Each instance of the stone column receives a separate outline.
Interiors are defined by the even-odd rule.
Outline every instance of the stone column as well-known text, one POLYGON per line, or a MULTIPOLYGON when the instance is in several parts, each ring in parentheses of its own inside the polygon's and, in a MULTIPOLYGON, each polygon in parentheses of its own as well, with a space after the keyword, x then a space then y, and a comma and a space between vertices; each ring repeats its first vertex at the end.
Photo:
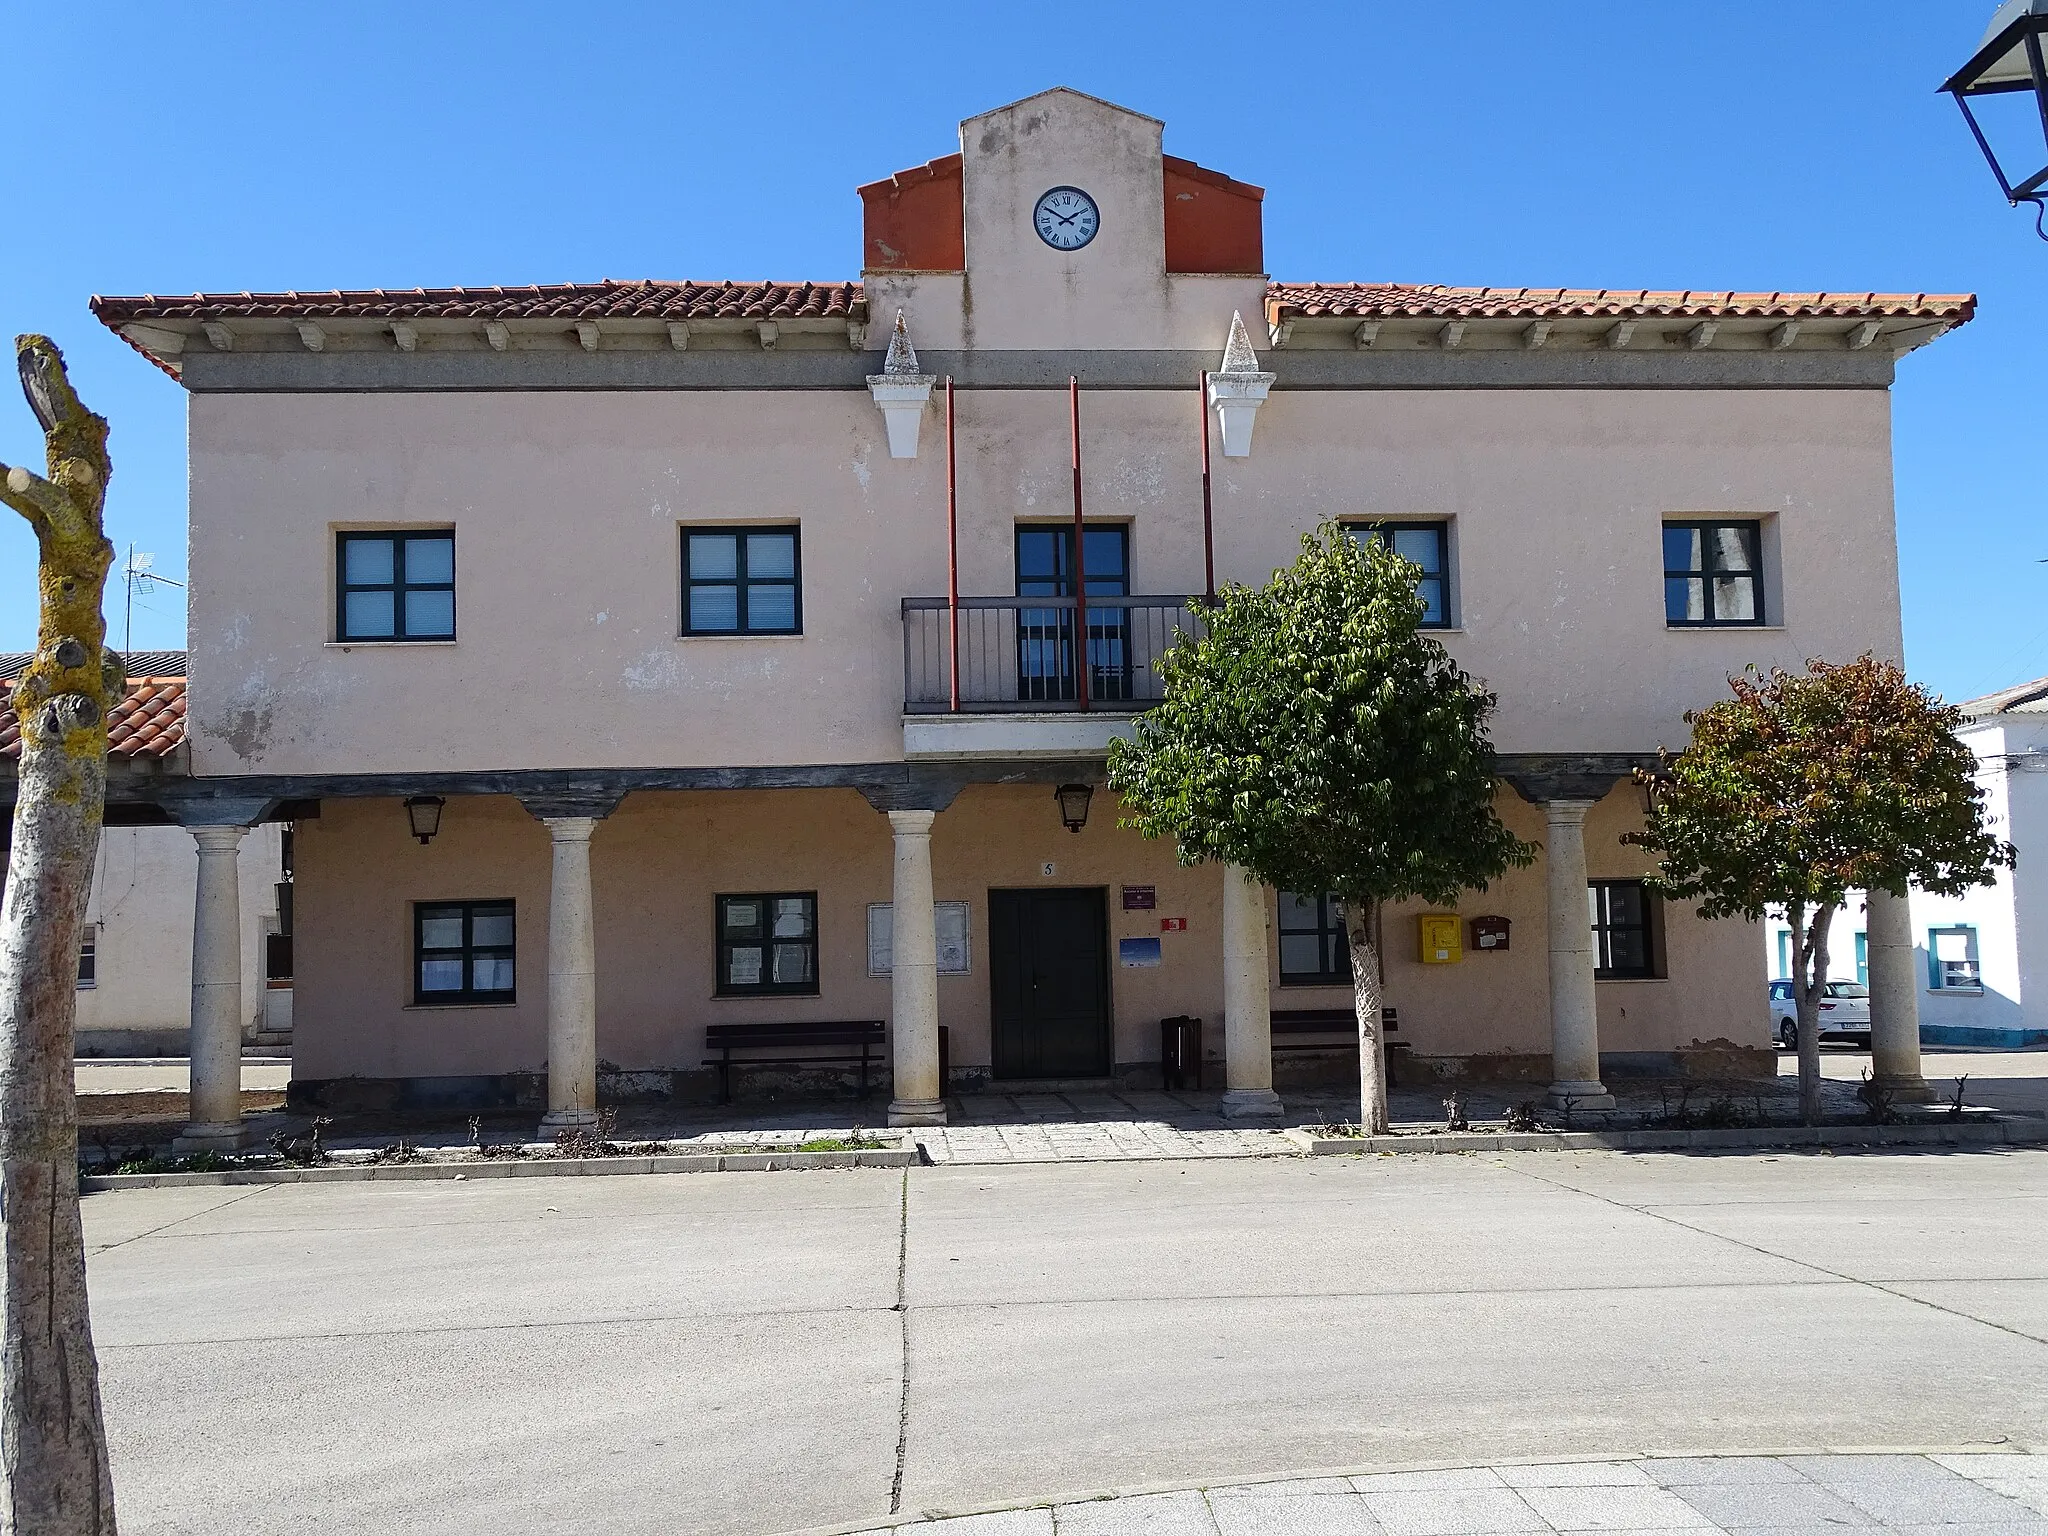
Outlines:
POLYGON ((552 853, 548 940, 548 1109, 539 1126, 543 1140, 565 1130, 596 1124, 596 995, 594 917, 589 847, 597 819, 591 816, 543 816, 552 839, 552 853))
POLYGON ((1595 803, 1589 800, 1552 799, 1545 802, 1547 825, 1545 848, 1549 934, 1549 973, 1553 1066, 1550 1103, 1562 1107, 1568 1099, 1578 1109, 1611 1109, 1615 1102, 1600 1080, 1595 973, 1584 840, 1584 819, 1595 803))
POLYGON ((1270 986, 1265 889, 1247 869, 1233 865, 1224 866, 1223 939, 1226 1086, 1221 1111, 1227 1117, 1277 1117, 1283 1106, 1272 1086, 1270 986))
POLYGON ((1909 901, 1880 889, 1868 892, 1866 933, 1873 1080, 1900 1101, 1927 1102, 1934 1097, 1922 1073, 1918 1019, 1919 967, 1913 941, 1909 901))
POLYGON ((244 1026, 238 852, 247 828, 241 825, 199 825, 188 828, 197 843, 198 863, 193 933, 189 1061, 190 1081, 190 1120, 173 1146, 180 1153, 238 1148, 247 1140, 240 1113, 242 1031, 244 1026))
POLYGON ((891 1036, 893 1093, 887 1116, 891 1126, 933 1126, 946 1124, 945 1086, 939 1082, 937 955, 934 887, 931 858, 931 835, 936 813, 930 809, 888 810, 893 835, 891 1036))

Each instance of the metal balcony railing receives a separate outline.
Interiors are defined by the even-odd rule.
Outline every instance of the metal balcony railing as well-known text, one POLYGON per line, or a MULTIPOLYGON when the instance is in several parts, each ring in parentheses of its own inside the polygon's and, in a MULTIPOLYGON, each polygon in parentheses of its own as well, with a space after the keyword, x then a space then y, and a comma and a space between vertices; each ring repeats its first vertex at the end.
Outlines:
MULTIPOLYGON (((1153 664, 1181 634, 1200 634, 1200 623, 1189 604, 1200 600, 1181 596, 1130 597, 1089 595, 1086 600, 1086 679, 1076 667, 1076 599, 1048 596, 959 598, 957 710, 970 713, 1006 712, 1137 711, 1161 700, 1161 681, 1153 664)), ((904 598, 905 713, 948 713, 956 709, 952 669, 954 613, 944 598, 904 598)))

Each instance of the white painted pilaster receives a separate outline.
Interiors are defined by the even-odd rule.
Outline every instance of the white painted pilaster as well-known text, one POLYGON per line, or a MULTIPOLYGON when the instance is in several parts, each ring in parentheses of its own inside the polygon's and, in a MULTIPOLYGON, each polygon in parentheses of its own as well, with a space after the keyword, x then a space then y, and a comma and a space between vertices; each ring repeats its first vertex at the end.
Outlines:
POLYGON ((1273 1117, 1282 1114, 1282 1105, 1272 1086, 1272 1068, 1267 915, 1264 886, 1246 869, 1233 865, 1224 866, 1223 938, 1226 1086, 1221 1113, 1232 1118, 1273 1117))
POLYGON ((1549 939, 1549 979, 1553 1052, 1553 1082, 1548 1092, 1551 1103, 1585 1109, 1611 1108, 1615 1102, 1600 1079, 1595 972, 1583 823, 1594 801, 1556 799, 1545 802, 1547 829, 1545 845, 1549 939))

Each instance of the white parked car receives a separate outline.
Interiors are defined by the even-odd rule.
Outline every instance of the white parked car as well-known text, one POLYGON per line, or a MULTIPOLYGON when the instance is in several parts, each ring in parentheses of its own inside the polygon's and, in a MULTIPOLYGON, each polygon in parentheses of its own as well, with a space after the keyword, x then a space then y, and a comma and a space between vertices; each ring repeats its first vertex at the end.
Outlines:
MULTIPOLYGON (((1821 1042, 1846 1041, 1868 1048, 1871 1042, 1868 988, 1858 982, 1830 981, 1820 1002, 1819 1031, 1821 1042)), ((1779 1046, 1789 1050, 1797 1049, 1797 1013, 1793 981, 1783 979, 1771 982, 1769 991, 1773 1035, 1779 1046)))

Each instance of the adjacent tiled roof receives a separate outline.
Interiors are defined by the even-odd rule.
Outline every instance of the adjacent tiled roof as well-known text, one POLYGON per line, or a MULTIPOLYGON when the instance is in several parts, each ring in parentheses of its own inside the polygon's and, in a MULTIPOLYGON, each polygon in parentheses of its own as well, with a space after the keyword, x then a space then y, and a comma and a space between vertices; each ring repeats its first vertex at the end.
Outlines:
POLYGON ((2048 713, 2048 677, 2043 677, 1960 703, 1958 707, 1965 716, 1974 719, 2005 713, 2048 713))
MULTIPOLYGON (((185 740, 186 684, 184 677, 131 678, 122 701, 115 708, 109 722, 109 755, 128 758, 165 758, 185 740)), ((10 706, 13 683, 0 681, 0 759, 18 759, 21 751, 19 724, 10 706)))
MULTIPOLYGON (((183 649, 154 651, 128 652, 123 655, 124 668, 131 677, 180 678, 186 676, 187 654, 183 649)), ((18 677, 33 657, 33 653, 0 653, 0 680, 18 677)))
POLYGON ((841 318, 856 317, 864 303, 860 283, 604 281, 596 283, 517 287, 220 294, 92 298, 92 312, 110 327, 134 321, 253 318, 530 319, 646 318, 659 320, 841 318))
POLYGON ((1963 323, 1974 313, 1974 295, 1829 292, 1769 292, 1455 288, 1436 285, 1275 283, 1268 288, 1268 308, 1272 319, 1286 315, 1372 318, 1576 318, 1627 317, 1800 319, 1813 318, 1918 318, 1963 323))

